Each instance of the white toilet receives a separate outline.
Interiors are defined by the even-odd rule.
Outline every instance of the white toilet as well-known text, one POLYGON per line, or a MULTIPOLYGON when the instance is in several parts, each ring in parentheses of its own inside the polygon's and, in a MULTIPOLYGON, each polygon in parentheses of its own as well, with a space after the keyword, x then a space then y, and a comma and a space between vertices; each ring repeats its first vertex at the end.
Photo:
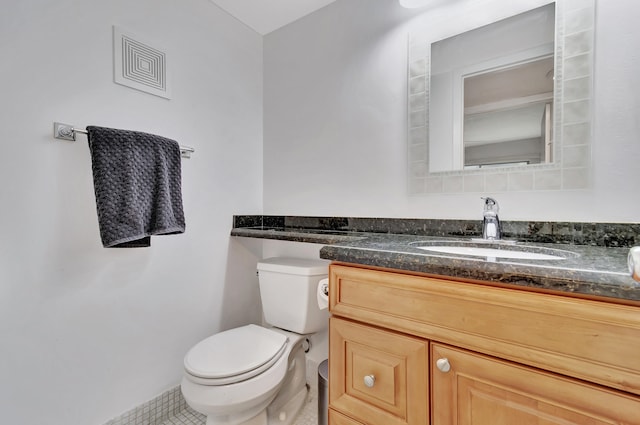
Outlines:
POLYGON ((182 393, 188 405, 207 416, 207 425, 290 425, 305 401, 307 393, 304 344, 308 335, 324 329, 328 326, 328 312, 318 307, 316 293, 319 281, 328 275, 327 261, 283 257, 266 259, 258 263, 259 283, 265 321, 272 327, 267 328, 255 325, 248 325, 218 333, 196 344, 186 355, 184 361, 185 371, 181 386, 182 393))

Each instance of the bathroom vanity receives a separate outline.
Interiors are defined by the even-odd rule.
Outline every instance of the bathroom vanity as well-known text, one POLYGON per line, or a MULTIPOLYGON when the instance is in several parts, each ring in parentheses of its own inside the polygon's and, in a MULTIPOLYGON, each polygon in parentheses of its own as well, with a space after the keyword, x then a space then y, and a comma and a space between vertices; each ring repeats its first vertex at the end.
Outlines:
POLYGON ((334 425, 359 424, 431 424, 435 425, 562 424, 640 423, 640 311, 638 307, 488 285, 481 282, 468 282, 346 264, 332 264, 330 268, 330 324, 329 423, 334 425))
POLYGON ((626 262, 628 247, 603 246, 599 241, 636 241, 637 225, 605 226, 604 236, 586 234, 588 226, 527 223, 506 223, 507 236, 521 240, 515 245, 472 243, 473 234, 460 238, 465 231, 481 234, 471 223, 421 222, 409 231, 414 234, 321 231, 305 229, 234 228, 231 235, 324 243, 319 257, 332 261, 330 268, 329 425, 420 425, 603 424, 640 424, 640 288, 627 273, 626 262), (561 238, 573 237, 581 243, 538 243, 531 231, 545 227, 561 238), (505 257, 466 255, 464 251, 481 252, 488 247, 504 251, 505 257), (512 251, 544 255, 509 259, 512 251), (463 249, 449 254, 444 248, 463 249), (517 236, 512 229, 524 229, 517 236), (429 234, 419 234, 430 226, 429 234), (574 233, 557 230, 569 228, 574 233))

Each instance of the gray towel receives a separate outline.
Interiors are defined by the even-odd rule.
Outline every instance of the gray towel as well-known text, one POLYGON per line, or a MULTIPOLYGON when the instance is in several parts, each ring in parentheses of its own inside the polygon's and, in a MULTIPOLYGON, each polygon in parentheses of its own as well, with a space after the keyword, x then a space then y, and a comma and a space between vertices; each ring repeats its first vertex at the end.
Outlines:
POLYGON ((181 158, 179 145, 176 141, 151 134, 93 126, 87 127, 101 240, 104 247, 150 247, 150 236, 183 233, 185 228, 181 191, 181 158))

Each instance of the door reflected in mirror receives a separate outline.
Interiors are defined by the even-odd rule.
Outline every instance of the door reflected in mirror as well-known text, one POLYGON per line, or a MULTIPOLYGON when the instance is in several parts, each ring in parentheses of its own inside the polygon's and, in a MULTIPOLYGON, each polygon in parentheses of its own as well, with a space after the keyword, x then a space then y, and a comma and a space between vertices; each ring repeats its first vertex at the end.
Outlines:
POLYGON ((464 113, 463 128, 464 164, 465 169, 491 166, 522 165, 553 162, 552 117, 554 81, 553 74, 553 56, 536 59, 505 68, 464 77, 464 113))
POLYGON ((429 171, 433 172, 546 163, 553 162, 553 127, 555 28, 555 2, 547 5, 431 44, 429 147, 429 171))

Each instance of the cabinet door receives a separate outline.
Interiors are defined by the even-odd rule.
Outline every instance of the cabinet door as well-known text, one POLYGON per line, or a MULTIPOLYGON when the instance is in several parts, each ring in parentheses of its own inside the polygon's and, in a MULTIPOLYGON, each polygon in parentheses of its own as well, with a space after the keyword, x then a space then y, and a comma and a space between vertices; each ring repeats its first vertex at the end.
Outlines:
POLYGON ((368 425, 429 425, 428 402, 428 341, 332 317, 330 323, 329 403, 331 407, 350 417, 368 425))
POLYGON ((431 348, 432 400, 432 425, 592 425, 619 424, 636 425, 640 423, 640 397, 534 369, 466 351, 434 343, 431 348))

